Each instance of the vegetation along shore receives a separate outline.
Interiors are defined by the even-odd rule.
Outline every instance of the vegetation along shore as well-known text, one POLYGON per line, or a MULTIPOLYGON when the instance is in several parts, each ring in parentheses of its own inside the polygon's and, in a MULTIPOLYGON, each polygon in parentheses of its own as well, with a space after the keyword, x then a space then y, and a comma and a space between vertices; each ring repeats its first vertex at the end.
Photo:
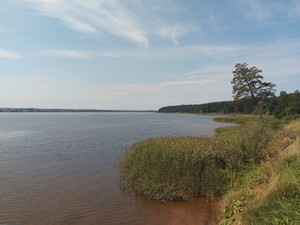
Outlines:
POLYGON ((219 224, 223 225, 236 224, 300 224, 300 122, 299 118, 300 96, 298 91, 292 94, 281 92, 279 97, 274 96, 274 84, 262 81, 261 71, 254 67, 248 68, 246 63, 235 65, 234 77, 232 81, 234 98, 233 102, 225 103, 212 103, 195 106, 164 107, 159 112, 168 112, 203 113, 205 108, 209 106, 213 108, 210 112, 219 113, 226 109, 240 109, 247 106, 252 115, 238 114, 240 116, 215 118, 215 121, 241 124, 238 126, 216 128, 214 137, 190 137, 150 139, 136 144, 125 151, 122 157, 121 172, 121 185, 128 190, 147 198, 165 201, 176 201, 202 197, 217 200, 221 202, 222 207, 219 224), (243 107, 239 107, 242 102, 243 107), (194 111, 198 107, 199 111, 194 111))
POLYGON ((220 128, 216 130, 217 135, 213 137, 198 137, 164 138, 152 139, 138 143, 130 147, 123 155, 121 182, 122 186, 127 189, 147 198, 168 201, 188 200, 195 197, 204 197, 221 200, 222 206, 221 224, 232 224, 238 221, 242 224, 300 224, 300 202, 300 120, 296 120, 286 124, 271 117, 260 118, 252 115, 226 118, 219 118, 215 120, 243 123, 244 125, 236 127, 220 128))

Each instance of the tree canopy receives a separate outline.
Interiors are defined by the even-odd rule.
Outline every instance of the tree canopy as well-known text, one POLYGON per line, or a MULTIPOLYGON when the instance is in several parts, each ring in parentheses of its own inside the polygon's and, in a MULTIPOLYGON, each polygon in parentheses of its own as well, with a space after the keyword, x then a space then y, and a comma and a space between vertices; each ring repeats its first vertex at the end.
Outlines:
POLYGON ((276 85, 270 82, 263 82, 262 70, 260 70, 255 67, 251 67, 249 68, 247 63, 237 63, 233 72, 233 78, 231 82, 233 88, 234 100, 238 100, 242 98, 251 98, 256 106, 262 99, 275 96, 274 93, 275 92, 274 88, 276 85))
POLYGON ((233 72, 233 78, 231 82, 233 89, 233 94, 234 100, 239 100, 245 98, 251 98, 258 113, 261 114, 265 111, 266 101, 267 98, 275 96, 274 92, 276 92, 274 88, 276 85, 270 82, 263 82, 262 70, 260 70, 255 67, 248 67, 248 63, 237 63, 233 72))

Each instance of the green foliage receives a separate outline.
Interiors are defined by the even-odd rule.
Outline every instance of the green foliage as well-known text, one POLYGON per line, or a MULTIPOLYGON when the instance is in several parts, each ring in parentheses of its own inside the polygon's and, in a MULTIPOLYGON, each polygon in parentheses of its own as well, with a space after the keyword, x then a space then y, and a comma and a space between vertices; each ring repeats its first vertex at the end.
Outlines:
MULTIPOLYGON (((255 113, 255 106, 253 102, 250 98, 245 98, 236 101, 232 101, 216 102, 204 104, 193 105, 189 105, 169 106, 159 109, 159 112, 174 113, 174 112, 187 113, 214 113, 237 114, 251 114, 255 113)), ((265 114, 272 115, 279 119, 292 120, 299 118, 300 112, 300 92, 290 93, 291 94, 283 93, 279 97, 275 97, 264 98, 262 106, 265 114)))
POLYGON ((248 64, 244 63, 237 63, 233 72, 234 77, 231 82, 233 88, 234 100, 237 100, 245 98, 251 98, 256 106, 262 99, 267 98, 274 95, 274 90, 275 84, 268 82, 263 82, 263 77, 260 72, 263 72, 255 67, 248 67, 248 64))
POLYGON ((228 113, 234 110, 230 110, 228 109, 234 106, 231 106, 232 102, 230 101, 224 101, 222 102, 216 102, 204 104, 186 105, 171 106, 161 107, 163 108, 159 109, 159 112, 163 112, 170 113, 170 112, 174 113, 178 112, 183 113, 228 113))
POLYGON ((275 117, 281 119, 283 118, 289 120, 295 119, 299 118, 300 110, 300 94, 299 92, 295 92, 290 94, 283 93, 278 97, 274 99, 270 102, 270 110, 275 117))
POLYGON ((254 195, 254 193, 247 189, 242 189, 237 192, 234 193, 228 201, 226 205, 223 209, 222 216, 223 214, 223 217, 220 223, 220 225, 230 225, 234 222, 236 217, 242 212, 245 206, 248 199, 253 197, 254 195))

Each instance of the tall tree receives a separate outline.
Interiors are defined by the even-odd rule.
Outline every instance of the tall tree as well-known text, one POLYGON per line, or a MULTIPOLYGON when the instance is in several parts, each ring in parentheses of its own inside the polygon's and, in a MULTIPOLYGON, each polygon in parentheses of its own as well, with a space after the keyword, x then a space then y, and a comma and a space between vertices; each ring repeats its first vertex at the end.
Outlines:
POLYGON ((249 68, 247 63, 237 63, 233 72, 233 78, 231 82, 233 89, 233 94, 234 100, 237 100, 245 98, 251 98, 253 102, 260 115, 262 113, 263 103, 268 97, 275 96, 274 92, 276 92, 274 88, 276 85, 270 82, 263 82, 262 70, 260 70, 255 67, 251 67, 249 68))

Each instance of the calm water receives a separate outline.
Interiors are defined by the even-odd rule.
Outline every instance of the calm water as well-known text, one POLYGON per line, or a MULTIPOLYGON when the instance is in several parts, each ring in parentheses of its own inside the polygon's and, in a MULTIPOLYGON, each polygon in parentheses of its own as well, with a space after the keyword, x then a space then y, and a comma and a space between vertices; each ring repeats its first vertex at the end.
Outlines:
POLYGON ((118 157, 122 151, 135 142, 155 137, 166 136, 192 136, 211 135, 216 127, 224 126, 224 124, 212 122, 212 116, 204 116, 176 114, 139 113, 0 113, 0 224, 19 225, 37 225, 80 224, 84 225, 95 224, 113 225, 118 224, 138 225, 145 224, 192 224, 196 221, 205 225, 211 213, 212 204, 202 199, 198 199, 191 203, 174 203, 168 204, 149 201, 126 194, 119 189, 117 165, 118 157))

